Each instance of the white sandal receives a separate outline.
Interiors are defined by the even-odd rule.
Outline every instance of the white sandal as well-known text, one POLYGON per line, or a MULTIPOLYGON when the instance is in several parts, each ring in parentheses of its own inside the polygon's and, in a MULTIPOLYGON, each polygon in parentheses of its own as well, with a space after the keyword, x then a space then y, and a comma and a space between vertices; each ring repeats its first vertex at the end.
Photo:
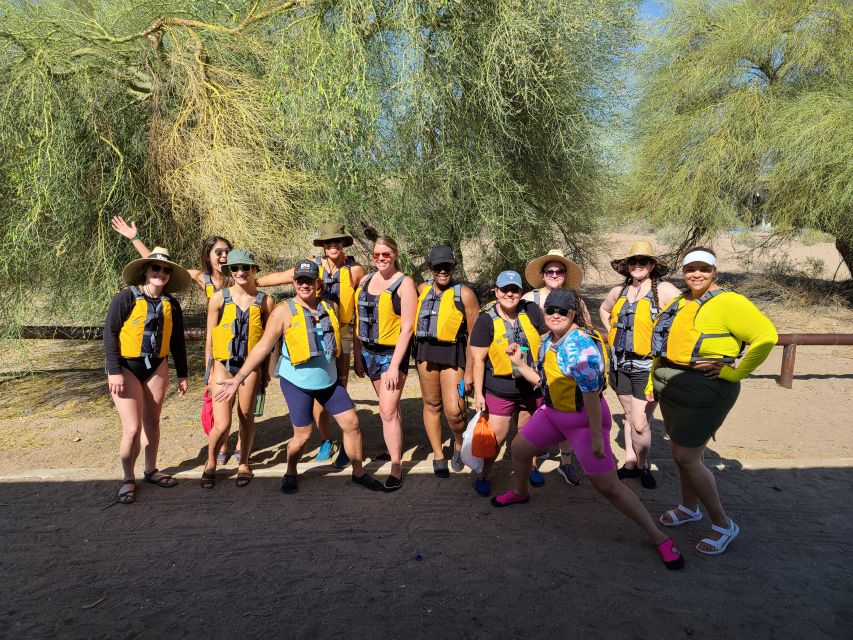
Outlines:
POLYGON ((668 511, 664 515, 669 516, 670 522, 665 522, 662 515, 659 519, 660 523, 669 527, 675 527, 690 523, 699 521, 703 519, 703 515, 698 505, 694 512, 680 503, 676 508, 668 511), (677 514, 676 509, 689 516, 687 519, 679 519, 677 514))
POLYGON ((712 530, 718 533, 722 534, 720 538, 716 540, 705 538, 701 540, 700 544, 705 544, 714 548, 712 550, 701 549, 697 544, 696 550, 707 555, 719 555, 725 552, 728 545, 736 538, 739 533, 739 526, 729 517, 730 525, 728 529, 712 525, 712 530))

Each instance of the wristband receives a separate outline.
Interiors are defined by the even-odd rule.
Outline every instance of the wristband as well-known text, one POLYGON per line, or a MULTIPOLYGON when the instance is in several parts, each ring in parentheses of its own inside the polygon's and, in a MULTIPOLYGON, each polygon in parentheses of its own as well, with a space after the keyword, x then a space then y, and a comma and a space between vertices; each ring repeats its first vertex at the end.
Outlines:
POLYGON ((141 236, 137 233, 138 234, 129 240, 132 242, 139 239, 140 237, 141 236))

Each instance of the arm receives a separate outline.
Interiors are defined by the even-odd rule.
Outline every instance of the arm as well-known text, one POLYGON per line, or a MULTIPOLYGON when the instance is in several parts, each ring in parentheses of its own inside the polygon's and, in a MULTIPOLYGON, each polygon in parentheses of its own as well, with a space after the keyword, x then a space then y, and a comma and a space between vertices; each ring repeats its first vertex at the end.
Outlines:
POLYGON ((611 289, 599 308, 599 317, 603 326, 604 330, 603 334, 606 339, 610 331, 610 316, 613 308, 617 300, 618 300, 621 287, 618 286, 611 289))
POLYGON ((541 382, 539 374, 536 370, 526 363, 522 353, 520 347, 517 343, 511 343, 507 348, 507 353, 511 361, 516 367, 520 375, 532 385, 537 388, 541 382))
POLYGON ((289 308, 285 302, 275 308, 268 319, 263 335, 249 354, 239 372, 230 379, 224 380, 218 383, 219 388, 214 397, 215 402, 223 402, 229 400, 236 392, 243 380, 258 367, 272 350, 283 333, 289 327, 291 316, 289 308))
POLYGON ((352 339, 353 359, 353 369, 356 376, 362 379, 365 375, 364 361, 362 351, 362 344, 354 329, 353 331, 352 339))
POLYGON ((186 392, 188 388, 188 372, 186 348, 184 332, 184 321, 181 307, 176 299, 170 298, 172 309, 172 332, 170 338, 170 348, 178 379, 178 395, 183 396, 186 392))
POLYGON ((352 287, 355 289, 364 277, 366 273, 364 268, 359 264, 355 262, 350 268, 352 287))
POLYGON ((735 369, 728 365, 723 366, 719 373, 719 377, 725 380, 733 382, 742 380, 749 376, 768 356, 778 341, 778 334, 772 322, 751 302, 744 296, 737 294, 729 303, 725 311, 726 315, 726 323, 730 332, 738 339, 749 344, 749 350, 735 369))
POLYGON ((669 303, 681 294, 681 291, 671 283, 667 282, 658 282, 658 294, 660 306, 661 309, 665 308, 669 303))
POLYGON ((103 336, 105 355, 105 368, 108 375, 108 387, 111 394, 119 394, 123 392, 124 386, 124 378, 119 360, 120 354, 119 343, 119 336, 121 328, 130 311, 130 303, 128 299, 128 290, 125 290, 113 297, 108 310, 103 336))
POLYGON ((472 381, 474 396, 474 409, 478 411, 485 411, 486 407, 484 395, 484 391, 485 361, 488 356, 489 351, 489 347, 479 347, 469 346, 469 357, 472 362, 472 381))
POLYGON ((410 341, 413 331, 418 297, 414 282, 411 277, 407 276, 398 289, 401 302, 401 328, 400 337, 395 348, 389 368, 385 379, 388 389, 396 389, 399 382, 399 367, 404 358, 408 358, 410 351, 410 341))
POLYGON ((294 268, 291 268, 285 271, 269 273, 263 276, 256 278, 256 283, 258 287, 269 287, 281 285, 292 285, 294 282, 294 268))
POLYGON ((111 225, 114 231, 131 241, 134 247, 142 257, 146 257, 151 252, 142 241, 139 236, 135 221, 129 224, 120 216, 114 216, 111 220, 111 225))
POLYGON ((463 286, 461 289, 461 296, 465 312, 465 319, 468 332, 468 336, 466 340, 466 365, 464 375, 464 381, 466 393, 470 394, 473 388, 473 370, 472 355, 470 341, 470 335, 477 320, 479 315, 479 303, 474 293, 469 287, 463 286))
POLYGON ((583 404, 587 415, 589 428, 591 435, 591 445, 594 457, 602 460, 605 456, 602 435, 602 419, 601 400, 599 396, 599 391, 583 392, 583 404))

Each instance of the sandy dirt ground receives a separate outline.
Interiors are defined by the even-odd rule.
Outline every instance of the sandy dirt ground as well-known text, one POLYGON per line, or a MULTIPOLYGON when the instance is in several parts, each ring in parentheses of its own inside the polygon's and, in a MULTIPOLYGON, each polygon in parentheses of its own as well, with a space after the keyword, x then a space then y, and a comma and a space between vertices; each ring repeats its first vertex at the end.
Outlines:
MULTIPOLYGON (((29 366, 21 354, 11 349, 0 371, 0 568, 5 579, 0 609, 0 638, 284 637, 289 638, 553 637, 586 638, 706 637, 723 638, 849 638, 853 624, 850 499, 853 494, 852 408, 843 399, 853 391, 853 347, 800 347, 792 391, 777 386, 781 348, 743 385, 741 397, 707 453, 726 506, 743 531, 723 557, 703 557, 692 549, 707 530, 701 523, 670 530, 687 557, 685 571, 667 572, 640 530, 610 507, 588 483, 569 487, 556 472, 556 459, 543 464, 547 481, 526 505, 497 511, 475 493, 467 471, 442 480, 433 477, 415 375, 408 380, 403 402, 407 473, 402 490, 393 494, 372 494, 350 483, 349 473, 313 461, 319 441, 315 436, 299 469, 305 473, 296 496, 278 492, 290 422, 278 389, 270 388, 252 460, 256 478, 247 488, 236 488, 232 460, 222 468, 216 490, 203 492, 197 484, 206 441, 198 421, 200 378, 194 375, 188 397, 169 396, 164 407, 160 467, 178 474, 179 486, 168 490, 141 483, 137 504, 109 506, 119 486, 118 422, 106 393, 100 344, 33 340, 27 344, 34 375, 14 375, 29 366)), ((847 307, 799 308, 769 303, 761 305, 782 332, 853 331, 853 312, 847 307)), ((653 462, 659 486, 654 492, 627 481, 655 516, 678 503, 678 483, 659 413, 653 423, 653 462)), ((367 384, 354 379, 350 386, 362 423, 369 471, 383 480, 388 471, 375 397, 367 384)), ((605 270, 589 272, 584 292, 593 308, 615 281, 605 270)), ((621 411, 614 395, 607 393, 614 416, 614 452, 621 458, 621 411)), ((501 491, 510 483, 507 457, 496 468, 493 485, 501 491)), ((191 346, 191 369, 201 371, 200 345, 191 346)))

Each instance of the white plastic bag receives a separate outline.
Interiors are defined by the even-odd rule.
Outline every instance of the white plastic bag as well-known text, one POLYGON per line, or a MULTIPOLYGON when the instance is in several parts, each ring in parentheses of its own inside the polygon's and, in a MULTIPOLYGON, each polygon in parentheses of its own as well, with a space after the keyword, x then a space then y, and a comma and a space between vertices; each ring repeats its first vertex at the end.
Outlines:
POLYGON ((476 473, 481 473, 483 466, 483 459, 472 454, 472 443, 474 430, 482 412, 478 411, 469 422, 463 435, 463 442, 461 452, 461 458, 464 464, 470 468, 476 473))

